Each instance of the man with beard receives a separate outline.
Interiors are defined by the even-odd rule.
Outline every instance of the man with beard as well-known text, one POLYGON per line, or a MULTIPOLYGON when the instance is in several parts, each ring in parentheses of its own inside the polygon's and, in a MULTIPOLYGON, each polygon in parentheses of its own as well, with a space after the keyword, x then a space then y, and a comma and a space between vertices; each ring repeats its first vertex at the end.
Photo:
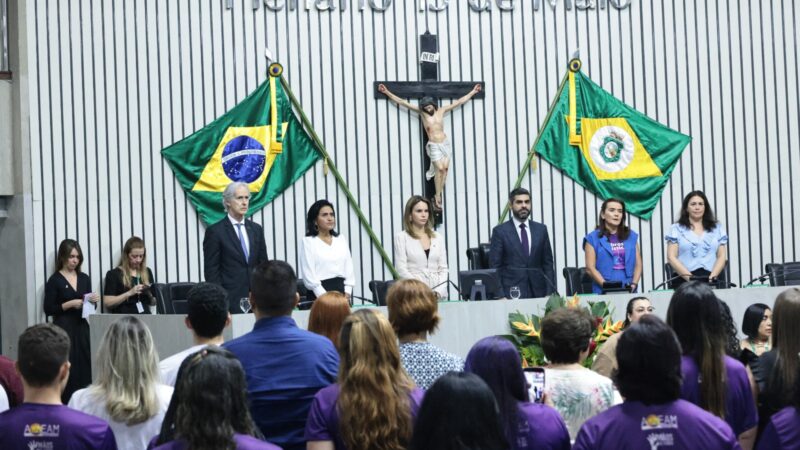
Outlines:
POLYGON ((509 206, 512 212, 511 220, 495 227, 492 232, 489 258, 491 267, 497 270, 504 293, 509 296, 510 287, 519 287, 521 298, 544 297, 556 291, 554 263, 547 227, 540 223, 529 220, 531 205, 531 196, 529 191, 523 188, 516 188, 509 193, 509 206))
POLYGON ((421 99, 418 107, 390 92, 384 84, 380 84, 377 89, 395 103, 403 106, 412 111, 418 113, 423 124, 428 140, 426 147, 426 152, 431 161, 431 165, 426 173, 426 179, 434 179, 435 190, 434 205, 436 209, 441 210, 443 205, 442 194, 445 184, 451 156, 451 144, 444 131, 444 115, 468 101, 481 90, 480 84, 476 84, 472 91, 453 102, 440 108, 434 98, 427 96, 421 99))

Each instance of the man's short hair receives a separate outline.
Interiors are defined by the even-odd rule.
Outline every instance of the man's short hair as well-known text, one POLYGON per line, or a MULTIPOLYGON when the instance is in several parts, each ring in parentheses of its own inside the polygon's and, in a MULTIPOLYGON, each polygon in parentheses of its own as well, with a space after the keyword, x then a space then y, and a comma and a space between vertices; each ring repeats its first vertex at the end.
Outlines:
POLYGON ((682 378, 681 365, 681 348, 676 336, 670 327, 655 315, 645 315, 626 329, 620 337, 616 351, 618 366, 612 377, 622 396, 628 401, 640 401, 646 404, 661 404, 677 400, 680 395, 682 378))
POLYGON ((259 264, 251 274, 250 291, 251 297, 257 309, 262 313, 272 316, 288 314, 294 308, 297 292, 297 278, 293 269, 287 262, 276 260, 270 260, 259 264))
POLYGON ((228 317, 228 306, 227 293, 223 287, 213 283, 199 283, 192 288, 188 294, 188 319, 194 331, 199 337, 206 338, 213 338, 219 336, 223 330, 228 317))
POLYGON ((63 364, 68 361, 70 349, 70 339, 66 332, 59 327, 51 324, 39 324, 27 328, 21 335, 18 342, 18 359, 17 364, 21 375, 28 385, 35 387, 43 387, 53 384, 57 377, 63 364))
POLYGON ((541 345, 548 360, 553 363, 571 364, 579 361, 580 353, 587 348, 594 328, 591 316, 584 309, 568 308, 561 308, 548 313, 542 320, 540 334, 541 345))
POLYGON ((389 320, 398 336, 404 336, 423 332, 430 333, 435 330, 439 322, 438 307, 438 296, 430 287, 418 280, 410 279, 396 281, 387 292, 387 304, 389 320))
POLYGON ((530 198, 531 198, 531 194, 530 193, 527 189, 520 187, 513 189, 509 194, 508 198, 509 202, 513 202, 515 198, 516 197, 520 195, 526 195, 530 198))

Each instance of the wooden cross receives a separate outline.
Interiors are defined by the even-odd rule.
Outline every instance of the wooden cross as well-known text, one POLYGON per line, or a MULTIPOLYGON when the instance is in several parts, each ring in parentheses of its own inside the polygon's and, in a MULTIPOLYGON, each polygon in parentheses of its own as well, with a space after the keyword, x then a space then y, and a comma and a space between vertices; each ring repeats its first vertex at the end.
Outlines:
MULTIPOLYGON (((439 50, 437 36, 427 31, 420 36, 420 81, 403 82, 399 81, 375 81, 374 86, 374 98, 387 98, 378 89, 379 84, 383 84, 393 93, 399 97, 409 99, 420 99, 427 96, 432 97, 438 101, 443 98, 459 98, 471 91, 476 84, 480 84, 483 89, 485 82, 466 81, 458 82, 439 82, 439 71, 438 62, 439 50)), ((423 164, 422 173, 426 172, 431 163, 425 149, 429 139, 420 121, 422 141, 422 158, 423 164)), ((424 197, 432 199, 435 193, 434 179, 426 180, 423 175, 424 185, 424 197)), ((434 222, 438 227, 442 222, 442 210, 431 211, 434 218, 434 222)), ((484 89, 472 98, 484 98, 484 89)), ((454 159, 456 150, 452 156, 454 159)))

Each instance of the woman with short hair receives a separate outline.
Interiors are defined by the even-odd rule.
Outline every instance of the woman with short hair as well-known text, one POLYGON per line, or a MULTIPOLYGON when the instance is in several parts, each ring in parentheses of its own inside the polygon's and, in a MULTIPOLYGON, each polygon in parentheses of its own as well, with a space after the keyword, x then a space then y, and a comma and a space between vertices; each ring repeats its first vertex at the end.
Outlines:
POLYGON ((683 284, 673 294, 667 314, 667 322, 676 333, 683 350, 682 365, 683 382, 681 397, 724 419, 732 428, 743 449, 748 450, 753 447, 758 422, 755 403, 746 369, 740 362, 726 355, 727 335, 723 318, 723 307, 711 288, 707 284, 694 281, 683 284))
POLYGON ((759 357, 764 353, 770 351, 771 347, 772 329, 772 310, 768 305, 761 303, 756 303, 749 306, 745 311, 742 322, 742 331, 747 337, 739 342, 742 352, 746 351, 750 353, 755 357, 759 357))
POLYGON ((345 321, 341 331, 340 346, 340 365, 337 383, 322 389, 316 394, 311 406, 305 430, 307 450, 371 450, 375 449, 396 450, 406 449, 411 438, 414 420, 425 392, 415 386, 403 369, 395 336, 387 319, 376 310, 362 309, 351 314, 345 321))
POLYGON ((146 251, 144 241, 136 235, 126 241, 117 267, 107 272, 104 285, 103 302, 109 313, 124 314, 151 314, 150 307, 155 304, 155 299, 149 289, 154 280, 152 272, 147 265, 146 251))
POLYGON ((438 312, 438 295, 421 281, 410 279, 396 281, 387 292, 387 306, 389 318, 400 343, 400 356, 405 369, 419 388, 428 389, 438 377, 450 371, 463 371, 464 362, 461 358, 445 351, 427 341, 427 337, 436 330, 440 319, 438 312))
POLYGON ((97 375, 95 383, 74 393, 69 403, 70 407, 106 420, 113 430, 119 449, 140 450, 146 447, 150 439, 158 433, 173 393, 172 387, 161 384, 158 366, 158 355, 154 345, 151 333, 146 325, 134 316, 126 316, 113 323, 107 330, 101 342, 97 355, 97 375))
POLYGON ((151 443, 149 449, 166 450, 281 450, 276 446, 265 441, 250 415, 247 394, 247 382, 244 370, 238 359, 230 351, 214 346, 209 346, 186 357, 179 369, 174 394, 159 434, 151 443))
POLYGON ((324 336, 330 339, 336 348, 339 349, 339 343, 341 328, 345 320, 351 313, 350 305, 345 295, 339 292, 333 291, 329 291, 317 298, 310 310, 308 322, 308 331, 324 336))
POLYGON ((614 381, 625 401, 622 405, 614 406, 587 421, 581 428, 573 448, 579 450, 675 448, 681 449, 728 450, 739 448, 734 433, 724 421, 693 404, 680 398, 682 377, 681 370, 681 349, 674 333, 666 324, 654 315, 648 315, 631 325, 621 337, 617 350, 618 369, 614 376, 614 381))
POLYGON ((480 377, 472 373, 458 372, 449 372, 437 380, 426 393, 425 398, 419 412, 409 450, 508 450, 510 447, 504 435, 497 403, 492 391, 480 377))
POLYGON ((569 450, 570 446, 569 434, 562 418, 556 410, 548 406, 530 402, 526 379, 523 372, 520 354, 511 342, 499 336, 491 336, 479 340, 470 350, 467 356, 464 371, 478 375, 485 382, 493 392, 498 405, 505 436, 513 450, 534 449, 558 449, 569 450))

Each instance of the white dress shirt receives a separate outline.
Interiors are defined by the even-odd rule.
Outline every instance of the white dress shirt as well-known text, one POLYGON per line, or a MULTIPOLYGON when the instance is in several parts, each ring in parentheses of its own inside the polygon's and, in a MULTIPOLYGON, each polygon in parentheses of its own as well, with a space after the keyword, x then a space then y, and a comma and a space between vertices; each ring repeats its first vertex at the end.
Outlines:
POLYGON ((524 223, 525 225, 525 231, 527 235, 528 239, 528 254, 530 254, 531 244, 532 241, 531 238, 530 222, 526 220, 525 222, 519 221, 512 213, 512 219, 515 225, 518 237, 520 240, 520 244, 521 246, 522 238, 520 225, 524 223))
POLYGON ((305 236, 301 242, 299 257, 299 275, 307 289, 313 291, 317 298, 326 292, 321 282, 328 279, 340 277, 344 279, 345 293, 352 294, 355 278, 352 258, 347 241, 343 236, 332 237, 330 246, 317 236, 305 236))
POLYGON ((247 248, 247 256, 249 261, 250 250, 249 245, 249 241, 247 232, 245 224, 245 220, 244 216, 241 221, 238 222, 228 213, 228 218, 232 225, 235 232, 238 238, 239 234, 239 230, 240 228, 245 247, 247 248), (241 224, 241 227, 237 226, 241 224))
POLYGON ((448 278, 448 272, 447 257, 444 238, 441 234, 435 233, 431 240, 430 253, 426 256, 420 240, 413 237, 403 230, 395 234, 394 245, 394 254, 397 271, 400 277, 406 279, 418 279, 436 291, 441 297, 446 298, 448 294, 448 287, 446 282, 448 278))

